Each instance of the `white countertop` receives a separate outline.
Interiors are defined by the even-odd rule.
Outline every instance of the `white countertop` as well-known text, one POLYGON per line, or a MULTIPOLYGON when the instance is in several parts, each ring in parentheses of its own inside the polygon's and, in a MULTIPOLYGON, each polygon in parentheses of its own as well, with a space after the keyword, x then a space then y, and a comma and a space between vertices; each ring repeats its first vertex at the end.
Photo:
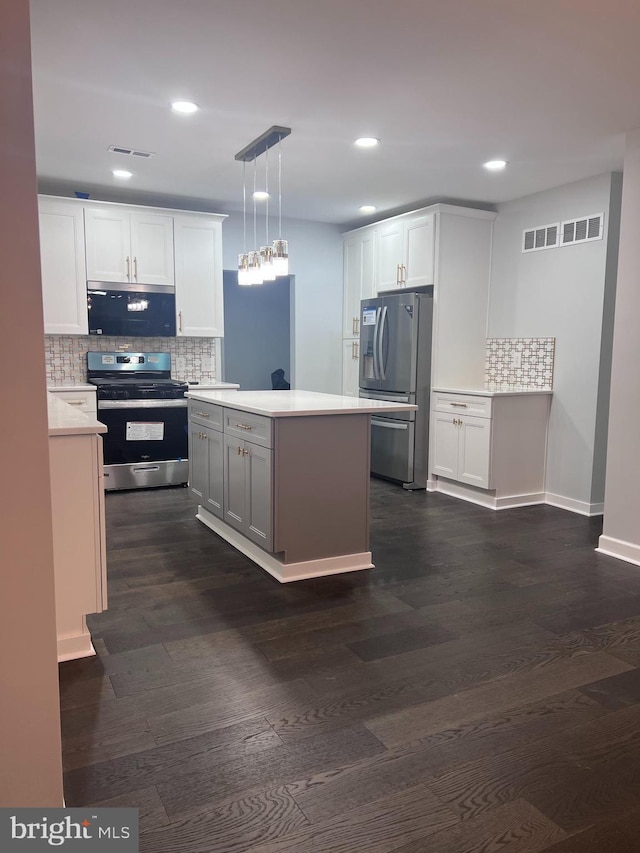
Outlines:
POLYGON ((226 390, 239 389, 240 385, 235 383, 218 382, 214 383, 197 383, 195 384, 189 383, 189 390, 226 390))
POLYGON ((413 405, 299 390, 269 391, 200 391, 190 390, 186 396, 200 401, 214 403, 230 408, 271 417, 284 417, 314 415, 358 414, 416 410, 417 406, 413 405))
POLYGON ((94 418, 82 412, 65 402, 54 394, 49 393, 47 397, 48 407, 48 418, 49 436, 107 433, 107 427, 94 418))
POLYGON ((96 386, 91 384, 78 384, 76 385, 48 385, 47 390, 51 392, 62 392, 91 391, 96 392, 96 386))
POLYGON ((553 390, 547 390, 523 387, 501 388, 489 389, 485 388, 481 389, 469 389, 445 387, 435 387, 430 390, 439 393, 451 393, 487 397, 527 395, 549 395, 553 394, 553 390))

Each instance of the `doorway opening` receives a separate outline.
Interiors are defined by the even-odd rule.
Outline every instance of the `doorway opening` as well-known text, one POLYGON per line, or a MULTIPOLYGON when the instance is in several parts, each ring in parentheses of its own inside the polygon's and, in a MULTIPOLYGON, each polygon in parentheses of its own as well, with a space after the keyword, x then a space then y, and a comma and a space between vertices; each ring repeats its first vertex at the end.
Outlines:
POLYGON ((294 388, 293 341, 293 294, 294 276, 283 276, 259 286, 239 286, 237 282, 237 271, 223 270, 225 336, 222 340, 222 376, 224 381, 238 383, 241 390, 272 390, 272 372, 284 370, 284 377, 294 388))

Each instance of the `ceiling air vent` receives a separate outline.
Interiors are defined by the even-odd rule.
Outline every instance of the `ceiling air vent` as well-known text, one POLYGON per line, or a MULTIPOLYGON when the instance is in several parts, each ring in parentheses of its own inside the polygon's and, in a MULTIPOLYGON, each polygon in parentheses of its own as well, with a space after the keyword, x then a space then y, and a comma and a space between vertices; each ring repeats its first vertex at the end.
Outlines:
POLYGON ((561 229, 562 236, 561 243, 562 246, 571 245, 595 240, 599 240, 603 238, 603 228, 604 214, 599 214, 562 222, 561 229))
POLYGON ((150 152, 146 152, 126 147, 113 145, 107 149, 111 152, 120 154, 148 159, 156 155, 150 152))
POLYGON ((559 239, 560 223, 556 223, 523 230, 523 237, 522 252, 528 252, 555 247, 559 245, 559 239))

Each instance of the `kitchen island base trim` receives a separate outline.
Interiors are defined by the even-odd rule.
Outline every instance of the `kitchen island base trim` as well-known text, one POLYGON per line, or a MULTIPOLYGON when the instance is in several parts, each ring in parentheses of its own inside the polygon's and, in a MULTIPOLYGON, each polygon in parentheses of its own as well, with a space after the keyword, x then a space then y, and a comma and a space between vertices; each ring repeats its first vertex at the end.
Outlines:
POLYGON ((370 551, 291 563, 285 563, 272 554, 265 551, 257 545, 198 505, 196 516, 198 520, 282 583, 374 568, 370 551))

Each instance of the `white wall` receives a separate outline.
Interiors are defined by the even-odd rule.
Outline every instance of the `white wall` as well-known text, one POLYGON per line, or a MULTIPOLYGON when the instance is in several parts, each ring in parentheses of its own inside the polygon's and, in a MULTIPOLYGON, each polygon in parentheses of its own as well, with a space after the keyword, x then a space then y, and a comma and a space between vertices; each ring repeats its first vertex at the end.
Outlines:
MULTIPOLYGON (((303 220, 283 220, 282 236, 289 241, 290 273, 295 276, 294 299, 294 357, 292 367, 292 388, 341 394, 342 372, 342 310, 343 260, 341 230, 335 225, 303 220)), ((225 269, 237 269, 237 254, 243 250, 243 218, 241 213, 231 213, 223 225, 223 265, 225 269)), ((247 215, 248 248, 252 248, 253 220, 247 215)), ((258 242, 264 243, 264 219, 258 219, 258 242)), ((270 240, 277 235, 270 233, 270 240)))
POLYGON ((640 563, 640 482, 638 460, 640 449, 640 382, 638 378, 640 362, 640 288, 638 284, 640 264, 640 129, 628 134, 624 163, 624 180, 620 234, 620 245, 613 345, 608 450, 603 534, 600 538, 600 549, 632 562, 640 563))
POLYGON ((494 228, 493 260, 488 327, 489 337, 531 337, 554 336, 556 340, 554 387, 548 438, 546 491, 569 508, 585 512, 601 512, 604 480, 604 450, 606 438, 611 311, 604 311, 605 289, 615 287, 615 265, 616 237, 587 243, 523 254, 521 248, 524 227, 541 226, 585 215, 605 212, 605 232, 608 228, 611 206, 615 225, 619 203, 620 176, 606 174, 500 205, 494 228), (604 348, 600 345, 603 338, 603 315, 605 323, 604 348))

